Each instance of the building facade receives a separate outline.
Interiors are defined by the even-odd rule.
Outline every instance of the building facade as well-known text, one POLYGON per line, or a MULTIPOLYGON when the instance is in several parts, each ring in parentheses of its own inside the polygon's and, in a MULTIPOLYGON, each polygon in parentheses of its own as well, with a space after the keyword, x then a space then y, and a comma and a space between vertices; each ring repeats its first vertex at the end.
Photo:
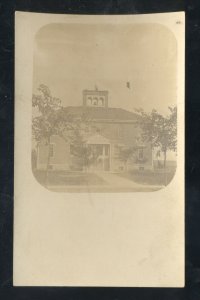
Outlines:
MULTIPOLYGON (((121 172, 134 169, 143 170, 148 169, 152 169, 153 165, 152 158, 152 151, 150 145, 142 143, 140 136, 140 130, 137 125, 138 119, 138 115, 132 112, 119 108, 108 107, 108 91, 100 91, 96 89, 94 90, 83 90, 83 102, 82 106, 71 106, 64 108, 67 114, 72 116, 78 119, 81 115, 86 115, 88 127, 84 132, 84 140, 85 146, 90 153, 96 153, 87 165, 87 171, 95 172, 99 171, 108 172, 121 172)), ((37 169, 46 169, 48 164, 49 168, 53 170, 84 171, 85 169, 83 161, 83 157, 75 155, 73 143, 67 142, 60 136, 54 135, 51 138, 50 147, 41 142, 37 148, 37 169)))

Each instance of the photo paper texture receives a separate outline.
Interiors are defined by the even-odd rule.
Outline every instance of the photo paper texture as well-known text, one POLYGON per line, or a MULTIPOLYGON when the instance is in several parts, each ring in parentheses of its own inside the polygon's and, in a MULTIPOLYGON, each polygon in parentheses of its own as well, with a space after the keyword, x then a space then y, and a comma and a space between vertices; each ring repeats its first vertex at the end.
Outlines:
POLYGON ((15 91, 15 201, 14 224, 14 284, 32 286, 97 286, 180 287, 184 285, 184 22, 184 12, 142 15, 112 16, 60 15, 16 12, 15 91))

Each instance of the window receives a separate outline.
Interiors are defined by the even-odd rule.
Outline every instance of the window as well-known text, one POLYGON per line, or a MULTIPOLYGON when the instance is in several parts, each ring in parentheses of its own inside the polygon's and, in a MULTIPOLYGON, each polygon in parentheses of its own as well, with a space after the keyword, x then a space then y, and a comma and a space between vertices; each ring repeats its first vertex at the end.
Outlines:
POLYGON ((54 156, 54 144, 50 144, 49 152, 49 156, 52 157, 54 156))
POLYGON ((101 97, 99 99, 99 106, 104 106, 104 99, 105 98, 101 97))
POLYGON ((93 101, 93 105, 96 106, 97 106, 98 102, 98 98, 96 97, 94 97, 93 101))
POLYGON ((74 155, 74 151, 75 151, 74 145, 70 144, 70 154, 73 155, 74 155))
POLYGON ((122 148, 120 145, 116 144, 115 146, 114 144, 114 153, 115 157, 118 157, 120 154, 120 152, 122 148))
POLYGON ((117 131, 118 130, 117 134, 118 136, 118 137, 122 138, 124 134, 123 129, 123 125, 120 124, 118 127, 117 131))
POLYGON ((89 105, 89 107, 92 103, 92 97, 88 97, 87 100, 87 105, 89 105))
POLYGON ((141 147, 139 150, 138 148, 138 158, 139 160, 143 160, 144 156, 144 151, 141 147))
POLYGON ((100 134, 101 132, 101 128, 97 127, 99 126, 94 125, 92 126, 91 124, 90 131, 92 133, 96 133, 100 134))

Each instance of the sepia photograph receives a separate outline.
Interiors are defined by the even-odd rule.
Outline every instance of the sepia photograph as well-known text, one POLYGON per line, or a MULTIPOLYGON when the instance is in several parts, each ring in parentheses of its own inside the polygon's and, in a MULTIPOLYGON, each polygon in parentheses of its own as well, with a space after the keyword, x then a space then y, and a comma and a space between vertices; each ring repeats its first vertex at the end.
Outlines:
POLYGON ((184 287, 184 141, 184 39, 185 17, 183 12, 129 15, 83 15, 16 12, 15 20, 15 132, 14 183, 14 239, 13 278, 14 286, 143 287, 184 287))
POLYGON ((51 23, 41 28, 36 34, 34 41, 33 76, 32 115, 32 170, 35 178, 41 185, 52 191, 59 192, 149 192, 155 191, 165 188, 173 179, 176 170, 177 120, 177 43, 174 34, 165 26, 158 24, 92 24, 73 24, 51 23))

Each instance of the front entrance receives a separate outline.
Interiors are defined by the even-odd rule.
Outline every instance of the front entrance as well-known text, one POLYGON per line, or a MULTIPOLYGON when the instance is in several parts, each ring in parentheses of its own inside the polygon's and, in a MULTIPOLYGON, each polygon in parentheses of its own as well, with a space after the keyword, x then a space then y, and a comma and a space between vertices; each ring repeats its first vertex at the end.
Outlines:
POLYGON ((92 154, 93 152, 94 158, 90 165, 90 170, 93 171, 109 171, 110 169, 110 145, 108 144, 92 144, 88 145, 91 149, 92 154))

